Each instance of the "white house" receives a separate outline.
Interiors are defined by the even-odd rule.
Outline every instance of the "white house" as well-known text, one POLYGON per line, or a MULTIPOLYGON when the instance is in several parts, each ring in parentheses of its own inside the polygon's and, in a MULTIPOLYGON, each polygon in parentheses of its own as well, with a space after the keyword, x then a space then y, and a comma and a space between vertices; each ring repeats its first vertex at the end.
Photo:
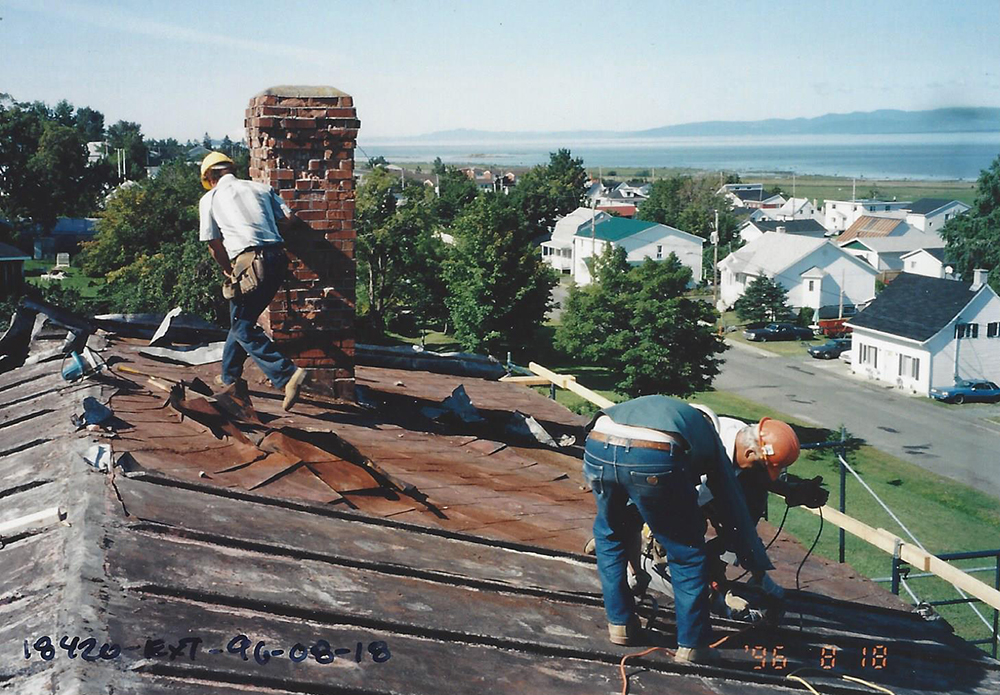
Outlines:
POLYGON ((908 201, 886 201, 874 199, 862 199, 858 200, 825 200, 823 207, 823 226, 832 231, 842 231, 848 229, 860 216, 894 217, 901 219, 906 218, 906 208, 912 204, 908 201))
POLYGON ((762 208, 753 214, 759 219, 768 219, 785 221, 810 219, 822 222, 822 214, 817 208, 815 202, 805 198, 792 197, 776 208, 762 208))
POLYGON ((936 232, 924 232, 911 226, 901 218, 874 217, 865 215, 858 218, 851 227, 836 239, 838 245, 846 251, 861 258, 879 271, 903 271, 902 255, 919 249, 939 249, 945 246, 944 242, 936 232))
POLYGON ((733 208, 769 209, 777 209, 786 203, 786 199, 780 195, 771 195, 764 190, 762 184, 727 184, 717 191, 726 198, 733 208))
POLYGON ((977 270, 972 283, 902 273, 866 308, 849 321, 853 331, 851 371, 857 375, 892 384, 901 389, 926 396, 933 387, 952 386, 957 378, 1000 380, 1000 297, 985 283, 986 271, 977 270))
POLYGON ((774 232, 792 234, 817 238, 825 238, 827 231, 820 223, 812 219, 792 220, 783 220, 756 219, 752 217, 741 226, 739 233, 744 242, 748 243, 755 240, 767 232, 774 232))
POLYGON ((811 307, 818 312, 823 307, 842 305, 851 309, 874 298, 877 270, 842 250, 826 239, 774 232, 767 232, 726 257, 719 265, 721 273, 720 304, 723 309, 731 307, 754 279, 765 276, 781 284, 787 291, 789 305, 796 308, 811 307))
POLYGON ((692 270, 692 285, 702 278, 702 250, 704 239, 684 231, 653 222, 614 217, 609 217, 592 226, 586 223, 579 228, 573 239, 573 279, 580 286, 588 284, 592 281, 588 259, 602 254, 607 245, 624 248, 630 263, 638 263, 647 258, 658 261, 667 259, 671 253, 675 254, 681 263, 692 270))
POLYGON ((939 232, 945 223, 957 216, 963 214, 969 210, 971 206, 960 201, 954 200, 930 198, 922 198, 910 204, 907 209, 906 223, 924 232, 939 232))
POLYGON ((958 279, 951 264, 946 257, 946 250, 942 248, 923 248, 903 254, 901 258, 904 272, 930 277, 954 280, 958 279))
POLYGON ((571 273, 573 268, 573 239, 577 232, 584 228, 589 229, 590 225, 598 223, 611 218, 608 213, 585 207, 579 207, 574 211, 556 221, 550 240, 541 244, 542 260, 561 273, 571 273))

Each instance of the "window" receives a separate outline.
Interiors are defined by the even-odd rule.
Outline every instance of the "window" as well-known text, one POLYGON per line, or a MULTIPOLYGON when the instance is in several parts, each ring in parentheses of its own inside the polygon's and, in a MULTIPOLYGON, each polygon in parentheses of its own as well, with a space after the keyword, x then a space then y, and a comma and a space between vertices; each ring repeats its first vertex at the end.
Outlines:
POLYGON ((663 246, 661 245, 657 245, 656 248, 656 259, 660 261, 663 257, 663 246))
POLYGON ((884 207, 884 211, 890 211, 890 207, 889 205, 885 205, 884 207))
POLYGON ((915 260, 912 260, 909 262, 909 266, 911 269, 916 268, 917 263, 916 262, 915 260))
POLYGON ((903 377, 904 376, 909 377, 915 380, 919 380, 919 368, 920 360, 906 355, 899 355, 899 376, 903 377))
POLYGON ((878 348, 874 346, 864 344, 860 344, 860 363, 869 365, 876 369, 878 368, 878 348))
POLYGON ((808 283, 808 291, 812 292, 813 290, 814 292, 814 280, 809 280, 808 283))
POLYGON ((987 338, 995 338, 1000 337, 1000 322, 991 322, 987 324, 987 338))
POLYGON ((955 338, 961 339, 964 338, 978 338, 978 323, 957 323, 955 327, 955 338))

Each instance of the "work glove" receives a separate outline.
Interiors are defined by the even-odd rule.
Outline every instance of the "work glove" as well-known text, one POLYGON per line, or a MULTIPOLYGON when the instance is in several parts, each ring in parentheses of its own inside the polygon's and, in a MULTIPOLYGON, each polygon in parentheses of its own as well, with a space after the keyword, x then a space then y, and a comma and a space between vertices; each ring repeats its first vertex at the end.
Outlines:
POLYGON ((753 574, 749 584, 758 588, 762 591, 763 603, 762 607, 763 620, 766 624, 777 625, 784 615, 785 595, 784 589, 772 581, 765 571, 753 574))
POLYGON ((829 498, 829 491, 822 487, 823 480, 822 476, 817 476, 813 479, 800 482, 791 487, 785 498, 787 506, 791 507, 804 506, 815 509, 825 505, 829 498))

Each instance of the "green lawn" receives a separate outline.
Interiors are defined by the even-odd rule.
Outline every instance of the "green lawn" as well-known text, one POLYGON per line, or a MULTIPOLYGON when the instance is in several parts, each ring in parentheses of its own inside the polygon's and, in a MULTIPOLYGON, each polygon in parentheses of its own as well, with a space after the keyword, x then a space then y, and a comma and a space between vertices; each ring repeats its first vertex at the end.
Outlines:
POLYGON ((66 278, 62 280, 44 280, 37 275, 26 275, 30 271, 40 271, 44 274, 54 267, 54 261, 46 260, 30 260, 25 262, 24 266, 27 282, 36 286, 42 287, 49 284, 58 284, 63 287, 79 290, 82 297, 87 298, 92 298, 96 296, 100 288, 105 282, 104 278, 93 278, 86 276, 80 268, 70 267, 62 269, 66 274, 66 278))
MULTIPOLYGON (((876 189, 883 199, 914 200, 925 197, 955 199, 972 204, 976 193, 976 182, 955 181, 883 180, 875 180, 863 179, 856 182, 856 198, 867 197, 872 188, 876 189)), ((814 199, 821 205, 825 199, 851 200, 852 194, 852 179, 848 177, 796 176, 794 191, 796 197, 814 199)), ((778 186, 790 196, 793 190, 791 174, 786 176, 762 178, 750 177, 746 180, 763 183, 767 188, 778 186)))
MULTIPOLYGON (((990 496, 867 446, 862 446, 848 454, 847 460, 931 553, 1000 548, 1000 505, 990 496)), ((764 416, 775 417, 792 423, 804 443, 817 442, 840 437, 837 433, 805 423, 730 393, 709 391, 695 395, 691 400, 709 406, 719 414, 752 421, 764 416)), ((905 534, 853 477, 849 475, 846 488, 848 514, 876 528, 880 527, 905 538, 905 534)), ((839 498, 839 465, 830 451, 805 451, 790 471, 804 479, 822 475, 831 494, 831 506, 836 506, 839 498)), ((864 575, 873 578, 890 576, 892 560, 888 554, 848 534, 846 541, 847 562, 864 575)), ((967 639, 989 638, 989 631, 967 606, 939 607, 939 612, 954 626, 958 634, 967 639)), ((812 544, 819 529, 820 519, 803 509, 791 509, 784 528, 807 547, 812 544)), ((912 580, 911 587, 921 600, 958 599, 958 594, 949 584, 935 577, 912 580)), ((623 400, 613 390, 606 370, 591 368, 561 370, 576 373, 579 382, 614 400, 623 400)), ((838 528, 826 523, 815 552, 834 561, 838 558, 838 528)), ((556 399, 574 411, 590 414, 598 409, 574 394, 559 389, 556 399)), ((777 526, 786 507, 781 497, 771 495, 768 518, 777 526)), ((967 568, 990 565, 990 559, 959 562, 955 566, 967 568)), ((992 585, 993 574, 973 575, 992 585)), ((981 610, 991 621, 992 613, 981 606, 981 610)), ((910 598, 901 590, 904 600, 910 598)))

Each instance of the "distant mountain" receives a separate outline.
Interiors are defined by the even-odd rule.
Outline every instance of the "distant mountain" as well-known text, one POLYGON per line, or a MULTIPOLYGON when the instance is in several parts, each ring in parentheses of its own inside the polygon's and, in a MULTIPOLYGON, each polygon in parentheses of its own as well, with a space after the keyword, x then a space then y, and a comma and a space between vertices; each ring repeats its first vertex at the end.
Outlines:
POLYGON ((1000 132, 1000 108, 955 107, 920 111, 882 110, 841 114, 829 114, 813 118, 773 119, 754 121, 709 121, 681 124, 636 131, 616 131, 594 130, 539 132, 488 131, 467 129, 440 131, 404 139, 416 141, 494 142, 519 142, 558 138, 562 140, 577 140, 603 138, 640 138, 682 136, 760 136, 848 134, 855 135, 972 132, 1000 132))

